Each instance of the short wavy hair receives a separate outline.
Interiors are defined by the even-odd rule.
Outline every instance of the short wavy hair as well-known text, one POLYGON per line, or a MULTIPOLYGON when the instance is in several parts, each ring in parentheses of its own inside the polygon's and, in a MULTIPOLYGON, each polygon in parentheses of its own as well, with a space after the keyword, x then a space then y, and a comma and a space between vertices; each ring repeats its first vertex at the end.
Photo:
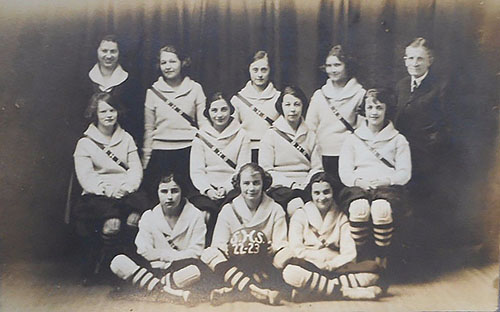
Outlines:
POLYGON ((284 88, 275 104, 275 108, 278 113, 283 116, 283 107, 282 109, 283 100, 284 96, 288 94, 292 95, 298 98, 302 103, 302 111, 301 113, 302 117, 305 117, 309 104, 307 98, 304 93, 299 87, 291 85, 289 85, 284 88))
POLYGON ((93 94, 85 111, 84 117, 97 126, 98 120, 97 113, 98 107, 98 103, 101 101, 105 102, 112 107, 115 108, 118 113, 117 121, 119 123, 124 114, 124 110, 121 104, 117 99, 117 98, 113 96, 109 93, 103 92, 100 92, 93 94))
POLYGON ((177 56, 181 62, 181 76, 184 77, 188 75, 189 74, 189 70, 191 66, 191 58, 185 54, 182 50, 173 45, 165 45, 160 49, 158 54, 157 61, 158 69, 160 68, 160 64, 161 54, 164 52, 168 52, 177 55, 177 56))
MULTIPOLYGON (((345 64, 345 68, 347 77, 347 80, 357 76, 358 72, 357 64, 354 57, 352 53, 348 51, 342 45, 338 44, 333 46, 329 51, 325 58, 325 62, 328 57, 332 56, 336 56, 339 60, 345 64)), ((325 73, 326 66, 321 64, 320 69, 325 73)))
POLYGON ((241 193, 240 183, 241 179, 241 173, 244 171, 249 169, 260 174, 261 177, 263 182, 263 192, 267 191, 271 186, 273 181, 271 175, 267 172, 261 167, 257 164, 252 162, 250 163, 244 164, 239 170, 237 174, 233 176, 231 181, 234 188, 238 193, 241 193))
POLYGON ((209 111, 212 103, 219 100, 224 100, 228 106, 230 110, 230 115, 231 115, 235 112, 235 108, 233 104, 229 101, 227 96, 222 92, 218 91, 216 91, 206 99, 205 107, 203 111, 203 115, 208 119, 211 124, 212 122, 209 115, 209 111))
POLYGON ((395 117, 396 111, 396 98, 395 94, 393 90, 389 88, 373 88, 368 90, 367 91, 363 101, 359 108, 359 114, 366 117, 365 112, 366 100, 371 99, 375 102, 386 104, 385 120, 391 120, 395 117))

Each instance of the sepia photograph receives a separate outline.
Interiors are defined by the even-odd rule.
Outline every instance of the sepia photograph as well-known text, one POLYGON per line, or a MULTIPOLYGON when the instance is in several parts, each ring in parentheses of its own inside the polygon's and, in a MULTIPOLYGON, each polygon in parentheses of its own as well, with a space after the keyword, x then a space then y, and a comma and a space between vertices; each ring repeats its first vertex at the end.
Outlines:
POLYGON ((500 197, 500 0, 0 0, 0 311, 430 311, 499 311, 500 197))

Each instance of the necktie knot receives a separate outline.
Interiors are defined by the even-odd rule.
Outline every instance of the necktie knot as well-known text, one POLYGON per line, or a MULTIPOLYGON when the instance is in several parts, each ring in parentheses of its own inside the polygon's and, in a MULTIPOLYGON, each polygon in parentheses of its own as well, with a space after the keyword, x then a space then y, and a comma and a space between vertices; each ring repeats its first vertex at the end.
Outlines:
POLYGON ((418 88, 418 84, 416 80, 413 80, 411 87, 411 91, 412 93, 418 88))

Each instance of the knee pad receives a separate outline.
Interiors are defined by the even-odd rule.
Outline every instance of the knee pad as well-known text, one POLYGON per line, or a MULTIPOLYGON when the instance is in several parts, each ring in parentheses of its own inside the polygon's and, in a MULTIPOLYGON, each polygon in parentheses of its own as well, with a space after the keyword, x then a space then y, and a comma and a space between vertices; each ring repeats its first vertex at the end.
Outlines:
POLYGON ((373 273, 364 272, 362 273, 355 273, 354 275, 360 287, 365 287, 377 285, 376 284, 379 278, 379 274, 373 273))
POLYGON ((363 198, 364 199, 358 199, 351 202, 349 206, 349 219, 350 221, 359 222, 366 222, 369 220, 370 214, 370 206, 368 200, 363 198))
POLYGON ((308 271, 301 267, 296 265, 288 264, 284 269, 282 273, 283 279, 287 284, 293 287, 298 288, 302 288, 306 286, 307 282, 312 274, 310 271, 308 271))
POLYGON ((134 215, 132 214, 130 214, 127 219, 127 222, 126 222, 128 226, 136 228, 138 227, 138 220, 136 221, 132 219, 134 218, 130 217, 134 215))
POLYGON ((191 264, 179 270, 175 271, 172 275, 173 282, 174 282, 176 286, 180 288, 184 288, 189 286, 200 280, 201 274, 200 270, 199 269, 196 265, 191 264))
POLYGON ((392 211, 390 203, 387 200, 383 199, 379 199, 374 201, 373 200, 371 207, 371 212, 373 223, 378 225, 381 224, 387 224, 392 222, 393 221, 392 216, 392 211))
POLYGON ((227 261, 226 257, 218 248, 214 247, 207 247, 202 253, 200 259, 213 271, 214 271, 216 266, 220 263, 227 261))
POLYGON ((281 269, 286 265, 286 264, 294 255, 293 251, 288 247, 281 248, 275 255, 273 260, 273 264, 276 268, 281 269))
POLYGON ((127 279, 134 274, 134 273, 139 267, 137 264, 128 257, 125 255, 121 254, 114 257, 110 264, 110 268, 113 273, 122 279, 125 280, 127 279))
POLYGON ((299 197, 292 199, 287 205, 287 213, 290 218, 292 217, 296 210, 303 207, 304 205, 304 201, 299 197))
POLYGON ((107 235, 115 235, 119 233, 121 222, 119 219, 113 218, 115 219, 109 219, 104 222, 102 230, 102 234, 107 235))

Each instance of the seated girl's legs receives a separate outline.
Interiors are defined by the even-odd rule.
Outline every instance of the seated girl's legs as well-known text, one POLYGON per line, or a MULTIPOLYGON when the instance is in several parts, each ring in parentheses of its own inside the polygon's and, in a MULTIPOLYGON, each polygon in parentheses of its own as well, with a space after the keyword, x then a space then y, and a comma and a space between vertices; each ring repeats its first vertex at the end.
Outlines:
POLYGON ((124 197, 117 202, 118 207, 121 212, 121 221, 120 242, 123 248, 123 252, 127 254, 135 252, 136 247, 134 241, 138 231, 138 222, 144 211, 150 208, 149 201, 145 192, 141 191, 137 191, 124 197))
POLYGON ((325 271, 318 268, 313 264, 301 259, 293 259, 283 270, 283 278, 286 283, 298 291, 292 292, 292 300, 296 300, 297 294, 310 295, 314 297, 319 296, 334 299, 346 298, 351 299, 375 299, 381 292, 380 287, 376 286, 378 279, 378 274, 371 272, 342 273, 325 271))
POLYGON ((355 242, 358 254, 358 261, 365 258, 369 252, 370 230, 371 225, 370 218, 370 193, 358 187, 350 187, 343 189, 339 195, 340 204, 342 208, 348 214, 351 230, 351 234, 355 242))
POLYGON ((339 166, 338 164, 339 160, 339 156, 327 156, 323 155, 322 158, 322 162, 324 171, 329 174, 338 185, 333 186, 334 189, 339 188, 342 186, 338 171, 339 171, 339 166))
POLYGON ((282 186, 280 187, 273 187, 268 190, 267 194, 283 208, 287 216, 287 222, 296 210, 304 205, 308 198, 307 194, 302 190, 298 189, 294 189, 287 187, 282 186))

